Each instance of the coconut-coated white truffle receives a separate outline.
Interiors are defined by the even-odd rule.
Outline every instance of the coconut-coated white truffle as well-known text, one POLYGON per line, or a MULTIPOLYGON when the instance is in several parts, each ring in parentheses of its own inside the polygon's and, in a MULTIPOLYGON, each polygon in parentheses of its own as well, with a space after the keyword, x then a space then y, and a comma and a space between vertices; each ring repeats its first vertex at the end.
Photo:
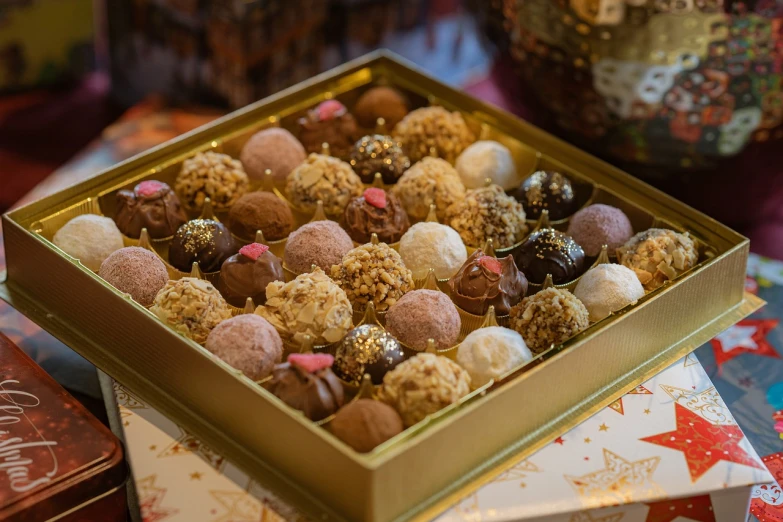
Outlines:
POLYGON ((574 295, 584 304, 589 313, 590 322, 597 322, 608 316, 611 312, 619 310, 643 297, 645 292, 634 271, 622 265, 614 264, 600 264, 584 274, 579 281, 574 291, 574 295))
POLYGON ((495 141, 477 141, 465 149, 457 159, 455 167, 463 184, 469 189, 475 189, 485 186, 485 179, 488 178, 505 190, 514 189, 519 183, 513 158, 509 150, 503 145, 495 141))
POLYGON ((400 239, 399 252, 405 265, 412 271, 414 279, 422 279, 426 276, 430 267, 434 269, 438 279, 447 279, 453 276, 467 259, 467 250, 458 233, 451 227, 433 222, 421 222, 412 226, 400 239))
POLYGON ((114 221, 110 218, 92 214, 86 214, 75 217, 68 222, 54 234, 53 243, 69 255, 78 259, 86 267, 96 272, 100 269, 102 263, 112 253, 124 247, 122 235, 114 221))
POLYGON ((521 335, 515 331, 504 327, 485 327, 474 331, 467 336, 459 346, 456 357, 458 364, 467 371, 471 378, 471 389, 477 389, 486 384, 491 380, 499 377, 509 371, 532 359, 532 355, 521 335))

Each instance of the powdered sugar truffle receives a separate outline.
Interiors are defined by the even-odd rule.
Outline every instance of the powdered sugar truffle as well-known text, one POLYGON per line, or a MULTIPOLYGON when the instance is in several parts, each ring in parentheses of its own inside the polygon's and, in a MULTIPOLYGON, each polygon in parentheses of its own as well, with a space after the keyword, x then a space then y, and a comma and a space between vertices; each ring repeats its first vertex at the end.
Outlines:
POLYGON ((495 141, 483 140, 474 143, 467 147, 457 159, 455 167, 463 184, 469 189, 474 189, 483 187, 487 178, 491 179, 493 183, 499 185, 505 190, 510 190, 517 187, 519 183, 513 158, 507 147, 495 141))
POLYGON ((456 355, 457 363, 471 375, 471 388, 477 389, 513 369, 532 359, 532 354, 521 335, 513 330, 499 326, 481 328, 470 333, 460 344, 456 355))
POLYGON ((401 237, 399 251, 405 265, 412 271, 414 279, 422 279, 426 276, 430 267, 434 269, 438 279, 447 279, 453 276, 467 259, 467 250, 459 234, 451 227, 433 222, 422 222, 414 225, 401 237))
POLYGON ((54 234, 53 243, 66 253, 77 259, 86 267, 96 272, 100 269, 102 263, 109 255, 124 246, 122 235, 113 220, 110 218, 92 214, 84 214, 76 217, 67 222, 63 227, 54 234))
POLYGON ((634 271, 627 267, 615 264, 601 264, 587 271, 581 278, 574 291, 574 295, 584 304, 589 313, 590 322, 597 322, 608 316, 611 312, 619 310, 632 303, 644 296, 644 290, 634 271))

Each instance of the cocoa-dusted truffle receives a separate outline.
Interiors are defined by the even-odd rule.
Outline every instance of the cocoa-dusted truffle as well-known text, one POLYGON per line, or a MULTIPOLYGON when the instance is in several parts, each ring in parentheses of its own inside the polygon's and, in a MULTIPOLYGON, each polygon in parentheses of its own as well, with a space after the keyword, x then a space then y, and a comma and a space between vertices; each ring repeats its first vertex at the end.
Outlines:
POLYGON ((126 236, 136 239, 140 237, 142 228, 146 228, 150 237, 154 239, 170 238, 180 226, 187 221, 187 216, 180 203, 179 199, 171 188, 166 184, 158 181, 148 180, 140 183, 132 190, 120 190, 116 196, 117 211, 115 217, 115 222, 122 233, 126 236))
POLYGON ((567 232, 583 249, 587 256, 598 256, 603 245, 607 245, 610 253, 612 253, 630 239, 633 234, 632 226, 629 219, 620 209, 605 204, 594 204, 579 210, 570 220, 567 232))
POLYGON ((110 254, 124 246, 122 235, 113 220, 110 218, 92 214, 86 214, 75 217, 69 221, 55 233, 52 240, 54 244, 67 254, 79 260, 85 267, 96 272, 100 269, 102 263, 110 254))
POLYGON ((318 199, 322 201, 326 213, 332 216, 341 215, 351 198, 361 195, 364 188, 358 175, 351 169, 350 165, 336 158, 319 154, 310 154, 306 161, 293 170, 287 178, 286 193, 289 200, 294 206, 303 212, 310 213, 315 213, 318 199))
POLYGON ((307 153, 314 153, 321 152, 323 143, 327 143, 330 148, 330 154, 338 158, 347 159, 355 142, 361 135, 354 118, 347 110, 343 104, 336 100, 326 100, 313 109, 307 112, 306 116, 299 119, 299 138, 307 153))
POLYGON ((458 311, 450 299, 443 292, 423 289, 412 291, 406 294, 394 305, 390 308, 386 316, 386 326, 389 332, 401 342, 414 350, 422 351, 426 349, 428 339, 434 339, 436 349, 444 349, 452 347, 456 344, 459 337, 461 321, 458 311))
POLYGON ((678 233, 671 230, 654 228, 636 234, 621 247, 617 249, 618 262, 632 269, 636 274, 645 289, 649 291, 659 287, 668 280, 672 280, 695 265, 698 261, 698 249, 688 233, 678 233))
POLYGON ((150 251, 139 247, 126 247, 118 250, 109 255, 102 263, 98 274, 107 282, 122 292, 129 294, 133 300, 146 307, 151 305, 157 293, 168 282, 168 272, 164 263, 157 255, 150 251))
POLYGON ((313 264, 326 271, 330 270, 332 265, 339 264, 344 255, 354 247, 353 242, 346 232, 336 223, 332 221, 314 221, 303 226, 291 233, 285 247, 284 258, 287 267, 295 273, 309 272, 313 264))
POLYGON ((217 221, 208 219, 195 219, 184 224, 177 231, 169 247, 169 263, 175 268, 183 272, 190 272, 193 262, 197 262, 203 272, 217 272, 225 260, 238 251, 239 246, 235 241, 226 226, 217 221))
POLYGON ((532 355, 521 335, 516 331, 503 327, 496 326, 477 329, 469 334, 458 347, 456 358, 458 364, 468 372, 471 378, 471 389, 477 389, 489 383, 491 379, 496 379, 532 359, 532 355))
POLYGON ((511 255, 501 259, 485 255, 480 248, 472 254, 459 270, 449 281, 452 299, 457 306, 469 313, 476 315, 483 315, 487 313, 489 306, 494 306, 497 315, 507 315, 511 307, 518 303, 526 294, 528 286, 527 278, 518 269, 511 255))
POLYGON ((288 356, 288 362, 276 366, 273 371, 272 378, 267 387, 271 392, 289 406, 303 412, 306 417, 314 421, 323 420, 336 412, 344 404, 344 391, 339 380, 330 368, 333 362, 333 357, 328 354, 292 354, 288 356))
POLYGON ((485 244, 488 239, 492 239, 496 248, 509 248, 520 242, 524 237, 528 229, 525 219, 525 213, 521 204, 512 197, 507 195, 499 185, 492 185, 468 191, 465 198, 452 204, 446 211, 446 223, 457 231, 466 245, 477 247, 485 244))
POLYGON ((584 251, 574 240, 565 234, 551 228, 545 228, 533 232, 522 244, 514 254, 515 262, 531 283, 543 284, 547 274, 551 274, 554 284, 565 284, 575 279, 582 273, 584 265, 584 251))
POLYGON ((469 393, 471 380, 469 374, 456 363, 445 357, 427 353, 421 353, 398 365, 395 369, 386 374, 378 394, 378 399, 393 407, 401 416, 405 427, 413 426, 427 417, 456 402, 469 393))
POLYGON ((239 308, 244 307, 249 296, 256 305, 263 305, 266 301, 266 287, 271 281, 284 281, 284 273, 280 259, 270 251, 268 246, 257 243, 253 243, 242 247, 237 254, 230 257, 222 264, 218 281, 217 288, 229 304, 239 308))
POLYGON ((550 171, 538 171, 523 181, 516 194, 516 198, 523 204, 528 219, 538 219, 544 209, 548 210, 550 219, 555 220, 563 219, 573 214, 576 210, 577 203, 571 181, 561 173, 550 171))
POLYGON ((428 216, 430 205, 435 204, 438 219, 444 220, 447 208, 452 204, 463 199, 466 193, 457 173, 452 166, 442 159, 434 158, 425 158, 407 170, 392 189, 393 193, 399 197, 403 206, 410 218, 417 220, 423 220, 428 216))
POLYGON ((511 190, 518 185, 516 168, 510 150, 496 141, 482 140, 472 144, 463 151, 457 159, 455 167, 464 185, 469 189, 485 187, 485 180, 489 179, 494 183, 506 190, 511 190))
POLYGON ((399 241, 404 233, 409 229, 410 223, 407 215, 396 195, 377 188, 367 188, 363 195, 352 199, 346 207, 344 215, 345 228, 351 238, 358 243, 366 243, 370 241, 373 233, 377 234, 379 241, 386 243, 394 243, 399 241))
POLYGON ((335 362, 333 369, 338 376, 349 383, 357 385, 361 383, 364 374, 369 374, 374 384, 378 385, 382 382, 384 375, 404 360, 405 355, 399 342, 381 326, 373 324, 364 324, 352 329, 339 345, 335 353, 335 362))
POLYGON ((379 445, 402 432, 403 424, 401 417, 393 408, 382 402, 369 399, 359 399, 341 408, 329 425, 332 433, 355 450, 361 453, 369 452, 379 445))
POLYGON ((262 130, 252 135, 243 147, 240 156, 241 162, 247 174, 251 179, 260 180, 264 178, 266 169, 271 171, 275 183, 284 183, 289 173, 297 166, 305 161, 307 155, 303 146, 288 130, 275 127, 262 130))
POLYGON ((245 194, 234 203, 229 211, 228 226, 235 235, 246 240, 254 239, 258 230, 262 231, 266 240, 275 241, 283 239, 289 235, 294 226, 294 218, 290 208, 286 202, 271 192, 258 191, 245 194))
POLYGON ((214 210, 219 211, 227 210, 248 190, 249 180, 240 162, 225 154, 208 151, 197 153, 192 157, 183 161, 181 170, 175 181, 175 190, 186 208, 192 210, 202 210, 205 198, 210 197, 214 210))
POLYGON ((404 150, 413 163, 433 154, 453 164, 465 148, 475 141, 475 136, 468 127, 460 112, 450 112, 442 107, 434 106, 417 109, 409 113, 395 126, 392 134, 394 139, 402 143, 404 150))
POLYGON ((550 287, 525 298, 517 305, 512 308, 510 314, 510 327, 522 335, 528 347, 535 354, 541 353, 554 345, 560 344, 589 326, 589 314, 583 303, 567 290, 550 287))
POLYGON ((434 269, 436 277, 440 279, 447 279, 454 275, 467 258, 467 250, 458 233, 450 227, 432 222, 422 222, 414 225, 404 234, 400 241, 399 251, 404 263, 412 271, 414 279, 421 279, 427 276, 429 269, 434 269))
POLYGON ((399 144, 390 137, 382 135, 367 135, 356 142, 350 156, 350 165, 360 177, 364 183, 372 184, 376 173, 380 173, 385 184, 395 184, 412 163, 403 152, 399 144))
POLYGON ((589 313, 589 321, 596 322, 602 320, 612 312, 619 310, 632 303, 644 296, 644 290, 635 273, 626 266, 605 263, 588 270, 580 279, 574 291, 574 295, 584 304, 589 313))
POLYGON ((178 280, 169 280, 156 296, 150 311, 164 323, 176 331, 198 343, 205 342, 211 330, 221 322, 232 317, 231 309, 223 298, 213 285, 207 281, 189 277, 185 277, 178 280))
POLYGON ((243 314, 221 322, 209 333, 205 345, 206 349, 236 369, 241 371, 249 378, 253 380, 260 380, 270 375, 275 365, 281 362, 283 350, 282 340, 277 332, 269 322, 259 316, 252 314, 243 314))
POLYGON ((360 125, 365 128, 375 128, 378 118, 383 118, 388 128, 394 128, 400 120, 402 120, 408 112, 408 105, 404 96, 394 89, 386 86, 378 86, 368 90, 359 97, 354 107, 354 113, 360 125))

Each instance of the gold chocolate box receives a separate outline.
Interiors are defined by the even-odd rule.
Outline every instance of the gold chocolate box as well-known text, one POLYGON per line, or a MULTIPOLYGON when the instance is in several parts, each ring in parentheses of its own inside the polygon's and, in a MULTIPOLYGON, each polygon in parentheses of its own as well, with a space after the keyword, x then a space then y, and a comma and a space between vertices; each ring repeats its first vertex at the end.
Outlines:
POLYGON ((215 122, 122 163, 89 180, 2 216, 8 269, 0 295, 118 381, 253 475, 258 481, 315 518, 384 521, 431 515, 449 502, 530 453, 760 306, 761 301, 743 291, 749 240, 713 220, 599 160, 506 113, 440 83, 383 51, 350 63, 231 114, 215 122), (554 347, 492 387, 414 427, 368 454, 359 454, 188 339, 182 337, 51 243, 53 231, 77 214, 98 210, 112 217, 115 192, 147 178, 172 182, 183 160, 197 151, 218 150, 236 157, 247 138, 261 128, 278 125, 292 129, 302 111, 332 96, 351 107, 360 93, 375 84, 393 85, 407 94, 414 107, 435 103, 461 112, 480 138, 500 141, 512 151, 521 179, 537 169, 560 170, 582 185, 593 185, 591 201, 616 205, 627 213, 637 231, 657 225, 688 232, 702 245, 699 265, 641 299, 637 304, 607 318, 559 346, 554 347))

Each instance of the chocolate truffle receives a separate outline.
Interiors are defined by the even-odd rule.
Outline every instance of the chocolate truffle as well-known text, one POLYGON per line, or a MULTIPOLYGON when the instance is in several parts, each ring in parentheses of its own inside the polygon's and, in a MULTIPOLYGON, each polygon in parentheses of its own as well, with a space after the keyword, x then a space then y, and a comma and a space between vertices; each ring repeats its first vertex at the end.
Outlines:
POLYGON ((528 219, 538 219, 542 210, 547 209, 551 220, 561 220, 575 213, 577 204, 571 182, 567 177, 557 172, 549 171, 538 171, 525 180, 516 193, 516 198, 522 202, 528 219))
POLYGON ((461 321, 458 311, 447 295, 439 291, 421 289, 412 291, 406 294, 394 305, 390 308, 386 316, 386 326, 388 331, 402 343, 415 350, 422 351, 427 348, 427 341, 432 338, 435 342, 435 347, 440 350, 453 347, 458 342, 461 326, 461 321))
POLYGON ((174 235, 177 229, 187 221, 187 216, 177 196, 167 184, 157 181, 150 180, 139 183, 132 191, 126 190, 120 190, 116 196, 117 211, 115 217, 115 222, 120 231, 126 236, 136 239, 140 237, 142 228, 146 228, 150 237, 154 239, 168 238, 174 235))
POLYGON ((326 213, 332 216, 341 216, 351 198, 361 195, 364 189, 360 179, 348 164, 336 158, 319 154, 310 154, 306 161, 293 170, 287 178, 286 193, 291 204, 301 211, 308 213, 315 213, 318 199, 322 201, 326 213))
POLYGON ((498 378, 513 369, 532 359, 532 354, 521 335, 515 331, 507 328, 497 326, 481 328, 470 333, 460 344, 457 352, 456 361, 471 376, 471 389, 477 389, 498 378))
POLYGON ((168 254, 170 264, 175 268, 183 272, 191 272, 193 262, 197 262, 201 270, 206 273, 218 271, 225 260, 238 251, 239 246, 234 240, 226 226, 216 220, 202 219, 195 219, 186 223, 179 228, 171 242, 168 254))
POLYGON ((531 283, 543 284, 547 274, 551 274, 555 285, 565 284, 574 280, 582 273, 584 265, 584 253, 581 247, 569 236, 551 228, 545 228, 533 232, 523 243, 515 253, 514 257, 517 265, 531 283))
POLYGON ((426 277, 430 268, 434 269, 436 277, 440 279, 447 279, 454 275, 467 258, 467 250, 458 233, 450 227, 432 222, 422 222, 414 225, 404 234, 400 241, 399 251, 404 263, 412 271, 414 279, 422 279, 426 277))
POLYGON ((353 242, 346 232, 336 223, 332 221, 314 221, 303 226, 291 233, 285 247, 284 258, 287 268, 296 273, 309 272, 313 264, 326 271, 330 270, 332 265, 339 264, 344 255, 354 247, 353 242))
POLYGON ((363 182, 368 184, 373 183, 375 174, 380 173, 385 184, 394 184, 411 165, 410 160, 404 154, 399 144, 390 137, 382 135, 368 135, 357 141, 351 153, 350 164, 354 171, 359 175, 363 182))
POLYGON ((198 211, 202 209, 205 198, 209 197, 215 211, 226 211, 248 190, 249 180, 240 161, 236 160, 225 154, 208 151, 197 153, 192 157, 183 161, 181 170, 175 181, 175 190, 187 209, 198 211))
POLYGON ((101 265, 98 275, 120 291, 129 294, 133 300, 146 307, 150 306, 159 290, 168 282, 168 272, 164 263, 155 253, 140 247, 126 247, 115 251, 106 258, 101 265))
POLYGON ((215 287, 208 281, 190 277, 185 277, 178 280, 169 280, 156 296, 150 311, 164 323, 176 331, 198 343, 204 343, 212 329, 216 327, 219 323, 232 317, 231 309, 215 287))
POLYGON ((366 243, 370 241, 373 233, 377 234, 379 241, 386 243, 396 243, 409 228, 410 224, 407 214, 396 195, 377 188, 370 188, 365 190, 363 195, 352 199, 345 209, 344 218, 345 228, 351 238, 358 243, 366 243))
POLYGON ((489 306, 494 306, 497 315, 507 315, 511 307, 518 303, 526 294, 528 286, 527 278, 518 269, 510 255, 500 260, 487 255, 480 249, 475 251, 449 281, 452 299, 456 305, 470 314, 483 315, 487 313, 489 306))
POLYGON ((417 109, 409 113, 395 126, 392 134, 394 139, 402 144, 404 150, 412 162, 416 162, 427 156, 435 155, 453 164, 465 148, 475 141, 475 136, 468 127, 460 112, 450 112, 442 107, 434 106, 417 109))
POLYGON ((621 247, 617 249, 618 262, 632 269, 635 273, 646 290, 650 291, 659 287, 668 280, 672 280, 684 272, 695 266, 698 261, 698 251, 694 242, 687 233, 678 233, 671 230, 654 228, 636 234, 621 247))
POLYGON ((517 305, 512 308, 510 314, 510 327, 520 333, 529 349, 535 354, 542 353, 553 345, 560 344, 589 326, 589 314, 583 303, 567 290, 550 287, 525 298, 517 305))
POLYGON ((399 197, 409 217, 415 220, 424 220, 428 216, 432 203, 436 206, 437 217, 442 221, 445 217, 447 208, 452 204, 463 199, 466 193, 465 189, 453 167, 444 160, 436 158, 425 158, 408 169, 392 189, 393 193, 399 197))
POLYGON ((413 426, 427 417, 456 402, 469 393, 471 380, 469 374, 456 363, 445 357, 429 353, 420 353, 398 365, 395 369, 387 373, 378 394, 378 399, 392 406, 401 416, 405 427, 413 426))
POLYGON ((243 373, 252 380, 260 380, 270 375, 276 364, 281 362, 283 350, 282 340, 277 332, 269 322, 255 314, 243 314, 220 322, 209 334, 204 347, 216 356, 243 373))
POLYGON ((605 204, 594 204, 579 210, 570 220, 567 232, 583 249, 586 255, 593 257, 598 256, 603 245, 607 245, 610 253, 614 253, 616 249, 622 246, 634 234, 629 218, 619 209, 605 204))
POLYGON ((250 179, 257 180, 263 180, 266 169, 271 170, 274 182, 279 184, 284 183, 289 173, 297 166, 305 161, 307 155, 303 146, 288 130, 275 127, 262 130, 252 135, 243 147, 240 156, 241 163, 250 179))
POLYGON ((256 243, 243 246, 238 253, 226 259, 221 266, 217 287, 228 303, 236 307, 241 308, 245 306, 247 297, 250 297, 256 305, 263 305, 266 301, 266 287, 271 281, 284 281, 284 273, 280 259, 270 251, 268 246, 256 243))
POLYGON ((382 402, 369 399, 359 399, 341 408, 330 424, 330 429, 334 435, 358 452, 363 453, 369 452, 379 445, 397 435, 403 431, 403 422, 398 413, 390 406, 382 402))
POLYGON ((469 190, 484 187, 486 178, 490 180, 505 190, 510 190, 518 186, 517 173, 513 158, 508 148, 496 141, 482 140, 474 143, 467 147, 458 157, 455 166, 462 182, 469 190))
POLYGON ((404 360, 405 356, 401 346, 398 341, 381 326, 374 324, 364 324, 352 329, 339 345, 335 353, 335 362, 333 369, 338 376, 349 383, 356 385, 360 384, 365 373, 369 374, 374 385, 380 385, 385 374, 404 360))
POLYGON ((232 205, 228 217, 228 225, 230 229, 236 236, 248 240, 255 239, 258 230, 262 231, 266 240, 275 241, 283 239, 289 235, 294 226, 294 218, 290 208, 286 202, 271 192, 258 191, 245 194, 232 205))
POLYGON ((630 304, 634 303, 644 295, 644 290, 633 270, 622 265, 612 264, 600 264, 586 272, 580 279, 574 291, 574 295, 584 304, 589 313, 590 322, 596 322, 608 317, 610 313, 621 309, 630 304))
POLYGON ((86 267, 96 272, 100 269, 102 263, 110 254, 124 247, 122 235, 113 220, 110 218, 92 214, 86 214, 75 217, 69 221, 55 233, 52 240, 54 244, 67 254, 77 259, 86 267))
POLYGON ((512 197, 507 195, 497 184, 468 191, 465 199, 456 202, 447 209, 446 216, 446 222, 459 233, 464 243, 469 246, 476 247, 484 245, 488 239, 492 239, 496 248, 502 249, 509 248, 522 241, 527 231, 527 225, 525 221, 525 213, 521 204, 512 197))
POLYGON ((353 326, 352 321, 353 313, 351 305, 344 291, 338 286, 318 267, 313 273, 299 275, 294 280, 287 283, 276 281, 269 284, 266 289, 267 303, 257 308, 255 313, 268 320, 280 334, 284 341, 300 345, 306 335, 310 335, 317 346, 340 341, 353 326))
POLYGON ((341 383, 330 367, 333 361, 333 356, 326 354, 290 354, 287 362, 276 366, 273 371, 271 380, 267 386, 270 392, 292 408, 302 411, 306 417, 314 421, 320 421, 335 413, 344 404, 344 391, 341 383))
POLYGON ((371 88, 361 95, 354 106, 354 113, 360 125, 365 128, 375 128, 378 118, 383 118, 388 128, 394 128, 400 120, 402 120, 408 112, 408 105, 406 100, 403 95, 396 90, 392 88, 384 86, 380 86, 371 88))
POLYGON ((344 159, 348 158, 355 142, 361 135, 354 118, 347 110, 343 104, 336 100, 326 100, 313 109, 308 111, 306 115, 298 120, 299 128, 299 138, 307 153, 321 153, 323 143, 328 143, 330 148, 330 154, 336 157, 344 159))

